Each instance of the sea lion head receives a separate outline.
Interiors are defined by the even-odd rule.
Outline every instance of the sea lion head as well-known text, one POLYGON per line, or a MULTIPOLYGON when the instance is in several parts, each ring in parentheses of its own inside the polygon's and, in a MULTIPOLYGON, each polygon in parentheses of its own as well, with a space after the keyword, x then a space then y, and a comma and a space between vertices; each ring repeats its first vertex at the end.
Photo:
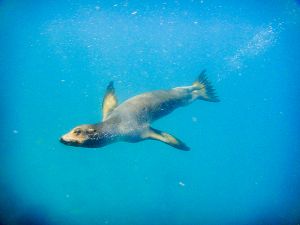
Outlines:
POLYGON ((78 147, 85 147, 90 148, 101 147, 109 143, 110 137, 108 133, 104 131, 103 126, 99 125, 93 125, 87 124, 89 125, 83 125, 77 126, 67 133, 60 138, 60 142, 66 145, 68 145, 78 147))

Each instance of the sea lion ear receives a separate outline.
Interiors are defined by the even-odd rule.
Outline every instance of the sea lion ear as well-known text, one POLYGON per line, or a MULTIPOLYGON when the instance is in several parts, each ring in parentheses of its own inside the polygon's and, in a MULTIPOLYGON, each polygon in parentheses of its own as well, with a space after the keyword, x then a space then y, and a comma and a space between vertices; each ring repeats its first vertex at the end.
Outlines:
POLYGON ((113 81, 111 81, 107 87, 105 95, 103 99, 102 106, 102 118, 103 122, 108 116, 118 105, 117 98, 115 94, 115 90, 113 85, 113 81))

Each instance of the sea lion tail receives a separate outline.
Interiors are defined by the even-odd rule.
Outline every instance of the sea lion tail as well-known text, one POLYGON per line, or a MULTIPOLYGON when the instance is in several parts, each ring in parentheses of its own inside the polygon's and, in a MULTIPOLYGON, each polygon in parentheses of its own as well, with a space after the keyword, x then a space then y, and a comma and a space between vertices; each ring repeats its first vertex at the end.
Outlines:
POLYGON ((193 92, 192 90, 193 99, 198 99, 213 102, 218 102, 220 101, 216 95, 215 92, 215 90, 210 82, 209 82, 205 73, 207 71, 203 70, 196 80, 192 85, 194 88, 193 92))

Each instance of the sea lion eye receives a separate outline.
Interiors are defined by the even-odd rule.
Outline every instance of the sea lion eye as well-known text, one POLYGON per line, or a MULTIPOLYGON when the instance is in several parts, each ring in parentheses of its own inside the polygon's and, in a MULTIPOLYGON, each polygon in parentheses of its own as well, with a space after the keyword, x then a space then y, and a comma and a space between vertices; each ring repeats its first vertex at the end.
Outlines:
POLYGON ((76 129, 78 130, 74 130, 74 132, 77 136, 78 135, 82 132, 81 131, 80 129, 76 129))

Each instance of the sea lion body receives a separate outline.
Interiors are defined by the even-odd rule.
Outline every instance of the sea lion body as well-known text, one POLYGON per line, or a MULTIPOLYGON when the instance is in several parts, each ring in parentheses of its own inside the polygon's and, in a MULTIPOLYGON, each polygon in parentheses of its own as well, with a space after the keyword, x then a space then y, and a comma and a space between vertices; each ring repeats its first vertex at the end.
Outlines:
POLYGON ((177 108, 189 103, 189 95, 182 90, 177 89, 173 89, 169 90, 162 90, 145 93, 136 96, 129 99, 117 107, 108 117, 104 122, 110 123, 110 119, 114 121, 118 120, 119 122, 117 126, 115 126, 115 131, 121 135, 123 140, 131 142, 139 141, 142 137, 143 133, 149 126, 152 122, 161 118, 165 116, 173 111, 177 108))
POLYGON ((181 90, 177 89, 165 90, 167 91, 161 90, 142 94, 131 98, 120 105, 112 112, 108 118, 112 117, 116 115, 121 117, 125 119, 133 120, 139 123, 150 123, 168 114, 177 108, 184 105, 188 103, 189 99, 189 94, 185 93, 181 90))
POLYGON ((108 86, 106 94, 104 98, 102 110, 103 112, 103 122, 92 125, 82 125, 73 129, 59 140, 63 143, 69 145, 83 147, 101 147, 118 141, 133 142, 137 142, 148 139, 158 140, 166 143, 176 148, 183 150, 190 150, 182 141, 167 133, 155 129, 150 126, 152 122, 166 116, 177 108, 187 105, 198 99, 209 101, 218 102, 211 85, 207 80, 203 72, 195 82, 191 86, 179 87, 168 90, 160 90, 141 94, 133 97, 119 105, 118 106, 112 82, 108 86))

